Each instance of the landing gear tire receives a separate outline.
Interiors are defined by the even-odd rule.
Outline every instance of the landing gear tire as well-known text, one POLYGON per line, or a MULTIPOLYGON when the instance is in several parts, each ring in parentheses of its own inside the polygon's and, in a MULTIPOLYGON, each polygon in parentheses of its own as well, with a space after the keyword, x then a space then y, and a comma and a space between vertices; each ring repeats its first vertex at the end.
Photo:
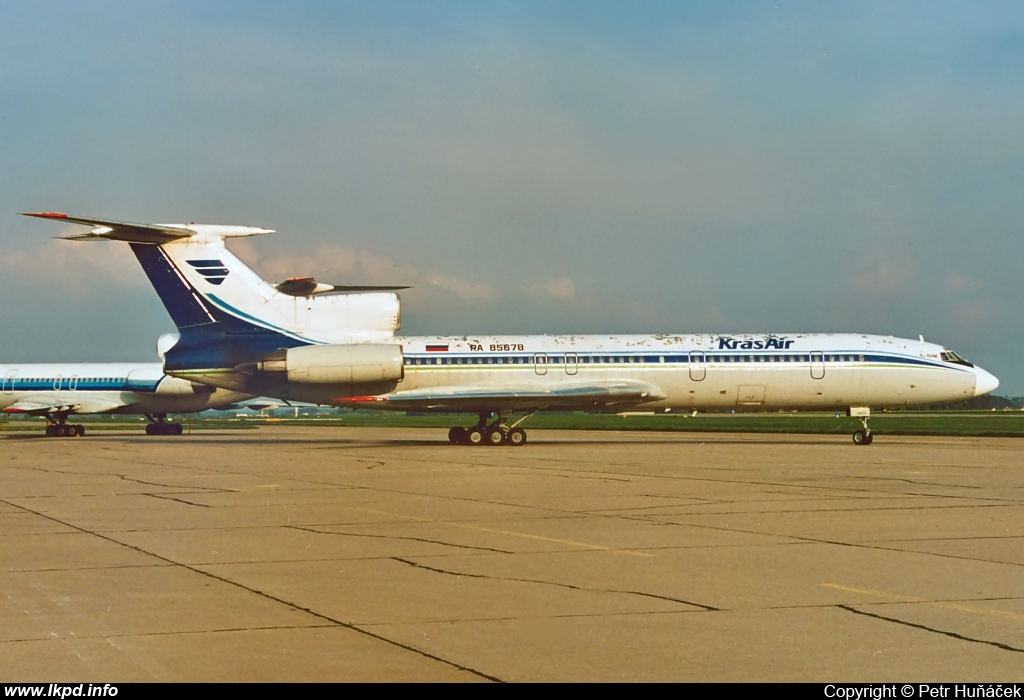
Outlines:
POLYGON ((45 429, 45 437, 81 437, 85 435, 85 430, 84 426, 77 424, 48 424, 45 429))
POLYGON ((526 443, 527 439, 526 432, 519 428, 515 428, 510 430, 506 437, 507 444, 514 446, 520 446, 526 443))
POLYGON ((451 444, 462 444, 466 441, 467 431, 463 426, 455 426, 450 429, 448 433, 448 438, 451 444))
POLYGON ((489 429, 486 433, 486 438, 487 444, 494 446, 501 445, 505 440, 505 436, 503 432, 500 428, 494 427, 496 428, 489 429))
POLYGON ((484 431, 479 427, 475 427, 468 429, 466 433, 465 444, 474 446, 483 444, 484 440, 484 431))
POLYGON ((873 434, 870 433, 864 430, 858 430, 853 433, 853 442, 857 445, 870 445, 873 441, 873 434))

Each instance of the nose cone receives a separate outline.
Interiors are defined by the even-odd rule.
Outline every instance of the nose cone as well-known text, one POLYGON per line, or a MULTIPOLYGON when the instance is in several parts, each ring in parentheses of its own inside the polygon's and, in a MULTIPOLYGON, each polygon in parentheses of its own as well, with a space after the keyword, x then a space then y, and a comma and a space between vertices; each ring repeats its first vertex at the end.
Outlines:
POLYGON ((999 380, 990 373, 979 367, 975 367, 975 387, 974 396, 977 397, 994 391, 999 385, 999 380))

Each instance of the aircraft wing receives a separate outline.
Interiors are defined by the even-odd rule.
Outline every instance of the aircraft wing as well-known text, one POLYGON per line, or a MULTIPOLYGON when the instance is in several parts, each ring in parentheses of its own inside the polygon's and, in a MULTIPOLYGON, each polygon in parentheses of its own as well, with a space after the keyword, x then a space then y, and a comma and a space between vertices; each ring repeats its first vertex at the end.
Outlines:
POLYGON ((56 396, 50 397, 41 396, 18 401, 3 410, 7 413, 22 413, 37 416, 42 416, 59 412, 66 412, 78 414, 85 414, 106 413, 114 411, 123 405, 112 400, 100 398, 87 398, 80 400, 70 400, 56 396))
POLYGON ((348 397, 337 399, 338 404, 364 408, 424 411, 473 412, 480 411, 550 409, 557 408, 587 410, 604 407, 639 404, 663 399, 667 395, 659 388, 646 382, 631 380, 622 380, 562 385, 553 385, 549 388, 474 385, 470 386, 441 387, 403 391, 376 396, 348 397))
POLYGON ((176 239, 194 236, 196 232, 186 226, 180 225, 133 223, 101 219, 77 217, 55 212, 33 212, 22 215, 77 224, 91 225, 97 228, 87 233, 57 237, 69 240, 94 240, 107 239, 134 242, 160 244, 176 239))

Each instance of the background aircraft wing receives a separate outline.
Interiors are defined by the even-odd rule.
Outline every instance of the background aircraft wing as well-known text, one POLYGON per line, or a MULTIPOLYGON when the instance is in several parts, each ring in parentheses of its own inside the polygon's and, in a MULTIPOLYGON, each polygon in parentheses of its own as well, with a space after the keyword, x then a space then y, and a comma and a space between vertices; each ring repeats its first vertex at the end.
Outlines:
POLYGON ((69 399, 56 396, 50 397, 36 397, 20 400, 3 410, 7 413, 21 413, 37 416, 41 416, 59 412, 66 412, 80 414, 107 413, 115 410, 124 405, 115 401, 101 398, 69 399))
POLYGON ((349 397, 337 399, 338 403, 355 407, 398 410, 467 412, 505 410, 530 410, 540 408, 557 408, 587 410, 614 406, 631 405, 664 399, 666 395, 660 388, 646 382, 631 380, 621 380, 552 386, 548 388, 496 386, 469 386, 441 387, 397 392, 378 396, 349 397))
POLYGON ((35 212, 22 215, 71 223, 97 226, 91 232, 58 237, 70 240, 91 240, 106 239, 145 243, 161 244, 176 239, 194 236, 195 231, 185 226, 178 225, 134 223, 100 219, 77 217, 55 212, 35 212))

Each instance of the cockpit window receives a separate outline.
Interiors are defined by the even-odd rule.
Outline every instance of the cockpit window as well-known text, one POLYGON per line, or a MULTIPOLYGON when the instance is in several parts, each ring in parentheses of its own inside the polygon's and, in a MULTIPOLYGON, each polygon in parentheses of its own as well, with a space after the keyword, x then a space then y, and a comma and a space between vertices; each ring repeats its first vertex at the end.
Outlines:
POLYGON ((947 350, 943 350, 940 354, 941 359, 946 362, 958 364, 970 367, 973 367, 973 364, 963 359, 954 352, 947 350))

